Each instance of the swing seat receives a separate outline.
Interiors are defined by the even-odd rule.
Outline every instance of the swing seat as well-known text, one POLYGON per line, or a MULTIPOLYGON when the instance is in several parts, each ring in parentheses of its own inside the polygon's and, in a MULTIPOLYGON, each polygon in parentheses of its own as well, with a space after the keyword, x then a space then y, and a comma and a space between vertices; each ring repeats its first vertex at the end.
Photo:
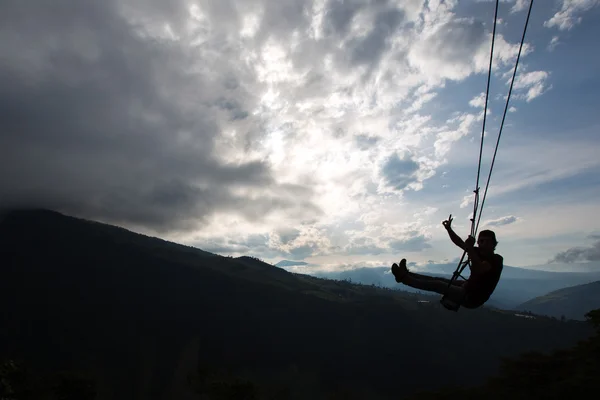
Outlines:
MULTIPOLYGON (((459 308, 461 307, 461 303, 464 299, 464 294, 458 302, 448 297, 447 293, 442 296, 440 302, 447 310, 458 312, 459 308)), ((463 261, 464 256, 466 255, 466 251, 465 251, 449 283, 448 288, 460 277, 464 280, 466 280, 462 275, 462 271, 468 266, 470 266, 470 259, 463 261)))
POLYGON ((460 308, 460 304, 445 296, 444 295, 440 301, 440 302, 446 309, 457 312, 460 308))

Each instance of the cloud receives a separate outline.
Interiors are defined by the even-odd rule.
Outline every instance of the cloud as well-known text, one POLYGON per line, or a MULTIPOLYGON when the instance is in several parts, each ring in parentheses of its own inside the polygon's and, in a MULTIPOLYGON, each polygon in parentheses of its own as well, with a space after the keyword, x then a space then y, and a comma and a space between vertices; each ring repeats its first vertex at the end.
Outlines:
POLYGON ((444 126, 438 131, 434 145, 435 154, 436 158, 441 159, 450 151, 452 144, 470 133, 472 128, 478 119, 476 115, 468 113, 462 113, 457 116, 452 118, 447 121, 447 125, 444 126))
MULTIPOLYGON (((344 233, 348 239, 348 243, 341 248, 343 254, 360 255, 378 255, 396 253, 400 251, 407 252, 420 252, 432 246, 429 243, 431 236, 426 228, 419 227, 418 221, 404 224, 392 224, 388 222, 382 222, 378 225, 374 223, 369 224, 362 230, 349 230, 344 233)), ((385 217, 379 215, 378 221, 385 217)))
POLYGON ((406 114, 415 112, 419 110, 423 107, 423 105, 432 100, 437 96, 437 93, 432 92, 428 92, 426 93, 420 94, 415 100, 410 107, 409 107, 405 110, 406 114))
POLYGON ((294 260, 302 260, 310 257, 329 253, 333 247, 326 229, 318 227, 315 225, 306 225, 294 230, 292 235, 287 234, 282 236, 281 233, 270 234, 269 246, 270 250, 275 251, 282 257, 294 260))
POLYGON ((301 261, 297 261, 281 260, 275 264, 275 266, 282 267, 303 267, 310 266, 310 264, 301 261))
POLYGON ((282 228, 284 229, 280 229, 277 233, 279 241, 281 244, 285 245, 295 240, 301 235, 301 231, 297 229, 293 228, 282 228))
POLYGON ((394 152, 385 162, 382 169, 382 173, 386 183, 396 190, 402 190, 409 186, 412 183, 417 181, 416 174, 419 169, 419 163, 412 159, 410 155, 405 154, 401 156, 394 152))
POLYGON ((470 194, 464 196, 461 203, 460 204, 460 209, 465 208, 472 204, 474 204, 474 200, 475 196, 474 194, 470 194))
POLYGON ((600 4, 600 0, 562 0, 561 9, 553 15, 550 19, 544 22, 544 26, 550 28, 555 27, 561 30, 569 30, 582 21, 582 17, 579 15, 585 12, 600 4))
POLYGON ((556 47, 559 43, 560 45, 559 37, 557 36, 553 36, 553 37, 549 43, 547 48, 549 52, 550 51, 553 51, 556 47))
POLYGON ((515 4, 513 6, 510 11, 512 13, 516 13, 525 10, 529 4, 529 1, 527 0, 516 0, 515 4))
POLYGON ((354 276, 357 274, 361 275, 364 274, 370 275, 373 273, 379 275, 387 275, 390 269, 390 266, 382 266, 382 263, 371 261, 363 261, 365 262, 347 263, 330 263, 310 264, 306 266, 286 266, 285 269, 291 272, 305 273, 319 277, 323 277, 331 279, 349 279, 355 280, 354 276))
MULTIPOLYGON (((320 212, 310 201, 310 186, 279 184, 266 161, 250 156, 238 160, 228 159, 215 151, 223 129, 237 129, 241 141, 248 140, 261 129, 261 120, 246 118, 258 103, 252 81, 242 84, 244 77, 252 78, 253 72, 235 57, 236 49, 222 49, 220 54, 197 56, 168 38, 152 37, 156 32, 142 30, 123 14, 115 2, 82 1, 74 8, 71 2, 59 1, 47 6, 5 0, 0 7, 4 34, 1 47, 7 59, 0 68, 1 146, 6 152, 1 159, 2 206, 39 206, 58 209, 113 222, 138 224, 158 230, 190 229, 216 211, 238 213, 250 219, 276 211, 297 209, 307 215, 320 212), (219 77, 212 76, 202 69, 220 70, 219 77)), ((181 17, 183 5, 173 1, 169 17, 181 17)), ((166 12, 168 8, 148 9, 148 19, 152 19, 154 11, 166 12)))
POLYGON ((494 220, 490 220, 486 221, 483 225, 492 226, 503 226, 515 223, 515 222, 519 221, 519 218, 515 216, 506 216, 494 220))
POLYGON ((412 215, 416 218, 422 218, 430 216, 436 213, 439 209, 435 207, 428 206, 423 208, 419 211, 416 212, 412 215))
POLYGON ((391 249, 395 251, 418 252, 431 247, 432 246, 428 243, 428 239, 425 235, 421 234, 420 235, 411 237, 407 239, 403 239, 390 241, 389 245, 391 249))
POLYGON ((562 252, 558 253, 550 262, 556 262, 573 263, 578 261, 591 262, 596 261, 600 261, 600 241, 598 241, 590 247, 574 247, 562 252))
POLYGON ((355 136, 355 142, 357 147, 361 150, 368 150, 375 146, 380 140, 381 139, 375 136, 370 136, 363 134, 359 134, 355 136))
MULTIPOLYGON (((471 19, 461 18, 453 18, 446 16, 444 22, 433 26, 423 32, 424 38, 418 41, 410 50, 408 59, 412 66, 420 69, 432 81, 445 79, 462 80, 475 72, 482 72, 487 69, 489 61, 489 51, 491 44, 491 35, 486 32, 482 22, 471 19)), ((496 63, 506 63, 512 56, 511 52, 507 47, 502 35, 497 35, 497 42, 496 63)))
POLYGON ((239 254, 239 255, 252 253, 264 255, 267 254, 277 255, 268 247, 269 236, 262 234, 254 234, 243 237, 234 238, 216 237, 199 241, 193 243, 194 246, 206 251, 218 254, 227 255, 239 254))
POLYGON ((516 90, 526 90, 526 93, 517 95, 516 97, 523 98, 528 102, 538 97, 548 90, 546 86, 546 81, 549 77, 549 73, 545 71, 534 71, 530 72, 524 72, 517 74, 513 88, 516 90))
POLYGON ((485 105, 485 92, 482 92, 469 101, 469 105, 473 107, 479 108, 483 108, 485 105))
POLYGON ((206 251, 222 254, 237 255, 251 254, 262 259, 287 258, 293 260, 302 260, 309 257, 322 254, 328 254, 333 248, 324 230, 311 225, 305 225, 298 228, 290 228, 264 233, 245 234, 227 233, 217 236, 208 234, 203 237, 197 237, 189 241, 190 244, 206 251))
MULTIPOLYGON (((564 135, 550 140, 541 136, 521 137, 518 143, 506 143, 500 151, 506 154, 510 154, 511 162, 506 164, 502 167, 498 166, 494 167, 494 174, 488 195, 488 199, 498 196, 503 196, 509 193, 514 194, 519 198, 518 190, 532 190, 543 187, 549 187, 554 183, 576 178, 581 174, 598 169, 600 165, 600 161, 597 156, 597 148, 595 140, 575 139, 571 136, 564 135), (560 166, 556 164, 556 160, 561 160, 560 166)), ((550 190, 556 192, 556 188, 550 190)))
MULTIPOLYGON (((468 100, 482 89, 470 91, 465 101, 445 102, 447 84, 471 85, 467 78, 487 73, 491 35, 490 26, 454 1, 263 1, 204 1, 193 5, 181 0, 78 1, 76 6, 64 0, 48 5, 8 0, 0 2, 0 22, 3 28, 0 44, 4 62, 0 66, 0 197, 4 205, 47 207, 94 219, 161 232, 210 251, 297 260, 320 255, 353 254, 386 254, 399 251, 420 251, 429 247, 431 234, 424 226, 435 210, 419 202, 418 213, 405 199, 408 191, 421 191, 447 159, 456 143, 470 135, 482 116, 481 107, 469 108, 468 100), (405 223, 417 217, 417 226, 405 223)), ((495 73, 502 73, 516 58, 519 44, 499 35, 496 40, 495 73)), ((548 87, 545 79, 522 79, 522 90, 533 98, 538 84, 548 87)), ((533 47, 526 46, 524 57, 533 47)))

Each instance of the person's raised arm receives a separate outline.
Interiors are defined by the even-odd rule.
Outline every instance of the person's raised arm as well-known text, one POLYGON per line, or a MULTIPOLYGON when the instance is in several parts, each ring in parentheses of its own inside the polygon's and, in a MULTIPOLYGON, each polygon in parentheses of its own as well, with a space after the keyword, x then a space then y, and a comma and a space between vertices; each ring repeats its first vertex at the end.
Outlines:
POLYGON ((448 219, 448 220, 443 221, 442 223, 446 229, 452 242, 459 247, 464 250, 466 249, 464 241, 453 231, 451 227, 451 223, 453 219, 451 215, 451 213, 448 219))

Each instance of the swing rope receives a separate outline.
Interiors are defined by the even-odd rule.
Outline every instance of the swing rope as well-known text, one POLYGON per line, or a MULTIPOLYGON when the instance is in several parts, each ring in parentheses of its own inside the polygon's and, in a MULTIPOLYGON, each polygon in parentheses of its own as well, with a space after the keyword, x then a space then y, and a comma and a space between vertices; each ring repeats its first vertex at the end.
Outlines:
MULTIPOLYGON (((509 89, 501 123, 493 157, 492 160, 490 170, 487 181, 481 206, 481 210, 483 210, 483 206, 485 202, 486 197, 492 172, 498 148, 499 141, 503 131, 503 128, 506 117, 513 88, 520 58, 530 17, 533 3, 533 0, 531 0, 530 3, 526 20, 521 40, 520 46, 515 65, 511 82, 509 89)), ((481 212, 480 212, 476 227, 473 233, 476 234, 480 222, 481 216, 481 212)), ((485 122, 485 116, 484 118, 484 124, 485 122)))
MULTIPOLYGON (((493 157, 486 185, 479 215, 475 225, 475 220, 479 206, 479 182, 481 167, 481 162, 487 114, 487 109, 493 57, 499 0, 496 0, 494 20, 488 72, 485 100, 484 113, 479 155, 477 177, 476 179, 473 215, 471 219, 471 236, 475 238, 478 229, 483 208, 485 201, 498 148, 504 124, 508 109, 510 99, 516 76, 518 66, 532 9, 533 0, 530 1, 529 8, 523 32, 517 57, 506 102, 493 157)), ((465 279, 461 274, 468 264, 470 266, 470 259, 463 261, 468 251, 464 250, 462 257, 448 285, 448 289, 459 276, 465 279)), ((446 303, 444 296, 441 301, 447 308, 457 312, 459 305, 446 303)))

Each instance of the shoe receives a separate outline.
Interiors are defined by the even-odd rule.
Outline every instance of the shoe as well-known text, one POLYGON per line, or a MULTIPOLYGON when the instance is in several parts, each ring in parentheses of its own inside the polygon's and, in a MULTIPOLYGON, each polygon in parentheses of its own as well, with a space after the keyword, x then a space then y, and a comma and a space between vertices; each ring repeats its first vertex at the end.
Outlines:
POLYGON ((397 283, 399 283, 403 281, 404 277, 408 274, 408 270, 406 266, 406 259, 402 259, 399 266, 395 263, 394 263, 391 268, 392 273, 394 276, 397 283))

